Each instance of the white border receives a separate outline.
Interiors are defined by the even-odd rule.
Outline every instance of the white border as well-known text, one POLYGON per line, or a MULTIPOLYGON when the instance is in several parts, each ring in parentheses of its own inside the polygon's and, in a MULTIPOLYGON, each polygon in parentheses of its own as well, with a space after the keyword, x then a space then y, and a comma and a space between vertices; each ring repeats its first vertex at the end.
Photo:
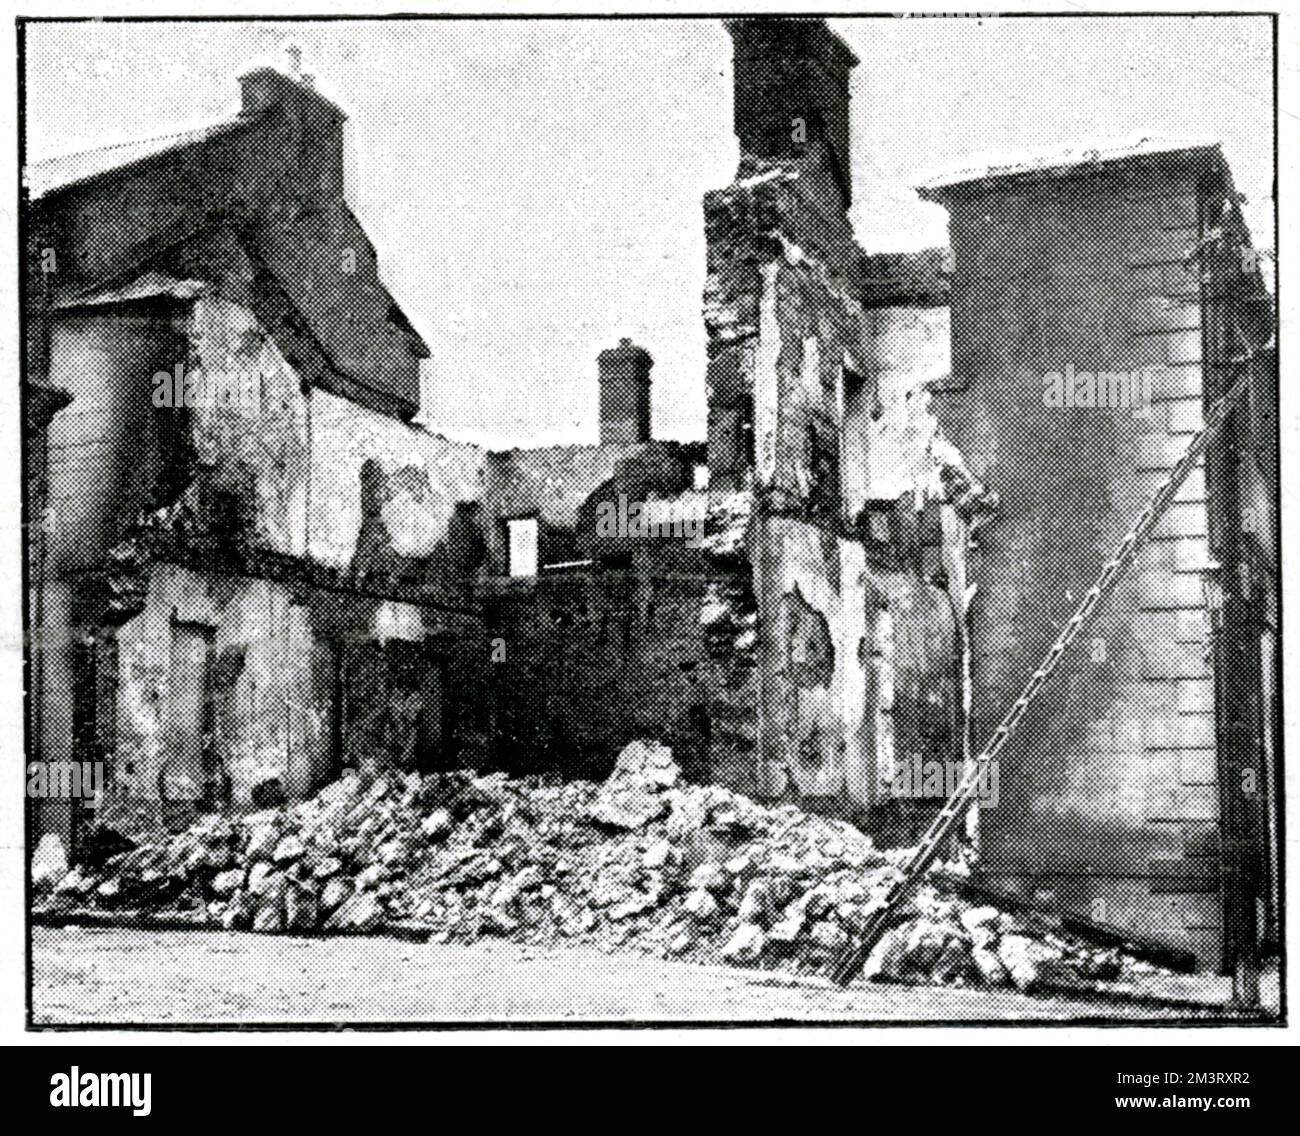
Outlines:
MULTIPOLYGON (((1279 183, 1297 186, 1296 154, 1300 131, 1300 16, 1277 3, 1141 0, 1131 5, 1052 2, 973 4, 957 2, 826 3, 673 4, 668 0, 600 4, 587 0, 566 0, 550 5, 513 5, 493 0, 428 5, 368 0, 285 0, 262 4, 238 0, 169 0, 159 3, 114 3, 101 7, 85 0, 4 0, 3 92, 0 101, 5 176, 0 203, 4 231, 0 281, 5 331, 0 343, 0 461, 0 629, 0 989, 0 1044, 51 1045, 329 1045, 554 1044, 558 1041, 585 1045, 744 1044, 1014 1045, 1031 1046, 1145 1044, 1163 1046, 1295 1044, 1296 1028, 1173 1027, 929 1027, 685 1030, 637 1029, 343 1033, 300 1032, 220 1033, 27 1031, 23 902, 23 817, 21 655, 21 544, 19 537, 19 384, 15 202, 17 198, 15 16, 306 15, 384 15, 392 11, 518 15, 533 13, 614 14, 672 13, 679 16, 776 12, 892 13, 907 10, 917 15, 1132 10, 1148 13, 1279 11, 1279 183)), ((1291 633, 1282 646, 1285 679, 1289 888, 1287 941, 1295 944, 1300 813, 1296 794, 1300 755, 1295 743, 1300 662, 1300 575, 1284 574, 1284 617, 1291 633)), ((1300 407, 1285 380, 1281 391, 1283 548, 1290 547, 1300 494, 1289 454, 1300 452, 1300 407)), ((1300 265, 1290 200, 1280 208, 1279 264, 1300 265)), ((1300 355, 1290 306, 1281 312, 1283 358, 1289 361, 1300 355)), ((1300 277, 1282 270, 1283 299, 1289 301, 1300 277)))

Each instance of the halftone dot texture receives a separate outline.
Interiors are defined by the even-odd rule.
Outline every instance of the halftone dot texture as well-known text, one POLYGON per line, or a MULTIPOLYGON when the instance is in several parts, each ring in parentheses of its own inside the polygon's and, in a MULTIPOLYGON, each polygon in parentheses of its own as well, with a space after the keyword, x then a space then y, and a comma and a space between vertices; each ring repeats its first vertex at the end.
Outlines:
POLYGON ((338 1023, 395 1024, 546 1022, 558 1028, 594 1023, 611 1027, 678 1022, 769 1023, 1045 1022, 1072 1019, 1083 1025, 1106 1020, 1151 1022, 1222 1017, 1222 1009, 1034 996, 1015 992, 867 983, 842 991, 810 979, 750 972, 581 947, 529 948, 488 938, 472 945, 416 945, 391 939, 357 940, 223 934, 215 931, 151 931, 36 928, 33 933, 35 1024, 70 1025, 86 1022, 223 1027, 235 1023, 328 1027, 338 1023))
MULTIPOLYGON (((1033 172, 939 189, 951 211, 955 271, 952 320, 955 381, 965 389, 942 399, 941 423, 999 499, 998 518, 980 534, 976 575, 980 590, 972 608, 974 736, 985 739, 1203 422, 1203 411, 1238 373, 1229 357, 1265 342, 1248 311, 1263 289, 1257 275, 1241 276, 1234 234, 1225 248, 1205 245, 1206 217, 1220 218, 1230 189, 1215 151, 1193 150, 1085 161, 1052 177, 1033 172), (1151 406, 1135 408, 1085 394, 1097 374, 1124 378, 1148 368, 1151 406), (1049 379, 1062 373, 1087 402, 1070 408, 1048 400, 1049 379), (1225 325, 1256 329, 1254 339, 1215 335, 1225 325)), ((1096 919, 1189 944, 1207 965, 1220 965, 1223 936, 1221 798, 1235 789, 1219 783, 1214 662, 1206 591, 1214 564, 1207 505, 1212 492, 1202 459, 1094 625, 1027 716, 1001 762, 1002 803, 981 816, 983 871, 1017 889, 1039 893, 1096 919)), ((1268 446, 1249 447, 1248 405, 1209 457, 1230 453, 1264 477, 1268 446)), ((1254 652, 1220 680, 1244 685, 1258 713, 1260 625, 1254 624, 1254 652)), ((1264 722, 1245 714, 1251 766, 1259 770, 1264 722)), ((1238 811, 1236 840, 1252 838, 1238 811)))
MULTIPOLYGON (((212 128, 46 167, 30 225, 32 264, 53 251, 52 269, 34 273, 34 358, 73 402, 33 436, 36 595, 32 691, 46 760, 104 761, 109 783, 103 816, 196 832, 138 857, 127 874, 93 863, 69 895, 111 910, 182 907, 216 923, 265 931, 367 931, 442 832, 400 830, 387 803, 345 801, 329 841, 308 849, 278 819, 232 831, 212 811, 298 801, 354 763, 429 774, 453 763, 599 778, 628 737, 663 737, 690 776, 707 774, 718 744, 752 764, 762 720, 749 662, 720 664, 700 615, 720 600, 696 559, 531 585, 487 580, 507 573, 505 519, 538 516, 543 564, 588 558, 573 531, 595 490, 680 493, 699 452, 564 448, 491 455, 414 426, 428 345, 388 288, 375 248, 344 196, 346 159, 338 110, 308 83, 258 71, 243 79, 243 113, 212 128), (256 375, 253 403, 185 406, 185 375, 256 375)), ((980 538, 972 619, 973 741, 982 743, 1199 423, 1212 373, 1200 240, 1216 165, 1199 151, 951 190, 953 386, 935 402, 946 433, 1001 502, 980 538), (1045 373, 1154 370, 1151 411, 1046 405, 1045 373)), ((1021 730, 1000 768, 1001 803, 982 817, 983 866, 995 883, 1194 950, 1213 965, 1222 946, 1221 802, 1203 576, 1210 563, 1206 476, 1199 472, 1021 730)), ((457 974, 443 948, 373 939, 269 939, 258 959, 204 931, 191 964, 163 968, 149 995, 88 1002, 88 1019, 277 1020, 761 1016, 710 971, 711 997, 677 996, 678 964, 626 952, 583 990, 562 950, 555 988, 497 994, 493 974, 520 961, 515 945, 478 944, 467 974, 457 974), (352 975, 368 993, 341 993, 352 975)), ((536 926, 587 936, 586 915, 563 902, 565 817, 529 815, 527 802, 494 798, 480 817, 453 794, 447 823, 483 824, 482 848, 436 867, 456 881, 438 919, 465 919, 474 936, 545 940, 536 926)), ((853 170, 834 98, 788 87, 822 82, 814 70, 759 73, 737 126, 761 159, 796 163, 811 211, 797 236, 818 267, 854 264, 843 216, 853 170)), ((654 923, 667 877, 649 840, 616 856, 585 909, 610 950, 654 923)), ((740 842, 723 820, 684 853, 684 868, 735 858, 740 842)), ((725 578, 726 635, 753 648, 753 596, 725 578)), ((840 471, 831 461, 802 505, 813 520, 835 520, 840 471)), ((993 1016, 943 992, 916 992, 910 1016, 993 1016)), ((812 1016, 872 1015, 858 992, 820 1001, 812 1016)), ((516 420, 541 396, 521 378, 502 402, 516 420)), ((74 942, 75 972, 91 984, 110 964, 74 942)), ((804 434, 778 442, 796 497, 804 434)), ((67 802, 37 802, 41 824, 63 828, 67 802)), ((391 795, 439 792, 437 779, 388 784, 391 795)), ((53 995, 51 1018, 80 1020, 53 995)), ((185 942, 159 931, 141 949, 185 942)), ((822 415, 834 447, 833 390, 822 415)), ((505 178, 510 160, 483 149, 505 178)), ((385 260, 413 254, 389 243, 385 260)), ((548 277, 548 305, 564 283, 548 277)))

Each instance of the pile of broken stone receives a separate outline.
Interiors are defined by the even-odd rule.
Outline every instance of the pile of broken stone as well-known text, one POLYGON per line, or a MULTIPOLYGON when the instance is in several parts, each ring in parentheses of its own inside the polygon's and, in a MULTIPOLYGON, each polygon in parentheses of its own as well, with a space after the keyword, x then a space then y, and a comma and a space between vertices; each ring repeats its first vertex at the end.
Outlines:
MULTIPOLYGON (((166 914, 195 925, 271 933, 376 933, 415 929, 441 943, 493 936, 534 945, 568 939, 697 960, 822 974, 863 926, 874 903, 895 877, 907 850, 881 851, 854 826, 788 806, 766 807, 724 788, 684 784, 670 749, 637 741, 624 750, 604 784, 471 773, 347 775, 305 802, 237 817, 206 816, 183 833, 140 842, 93 868, 34 863, 33 877, 44 911, 87 909, 153 917, 166 914)), ((1017 915, 966 902, 942 879, 918 887, 872 952, 863 973, 873 980, 1033 989, 1124 977, 1154 969, 1146 963, 1035 927, 1017 915)))

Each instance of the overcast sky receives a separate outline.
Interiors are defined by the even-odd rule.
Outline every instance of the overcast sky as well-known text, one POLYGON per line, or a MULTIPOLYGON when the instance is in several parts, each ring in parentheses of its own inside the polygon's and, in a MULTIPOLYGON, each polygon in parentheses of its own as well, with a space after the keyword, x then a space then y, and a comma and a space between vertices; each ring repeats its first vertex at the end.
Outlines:
MULTIPOLYGON (((352 203, 378 249, 382 275, 429 342, 439 395, 433 425, 446 434, 500 446, 596 440, 596 352, 629 334, 655 356, 654 427, 658 437, 704 437, 704 332, 699 307, 705 272, 700 196, 731 181, 738 155, 731 125, 730 41, 717 21, 415 22, 28 25, 27 134, 32 159, 221 119, 238 106, 237 74, 254 62, 284 63, 283 44, 294 40, 322 90, 348 110, 355 158, 352 203)), ((868 252, 911 249, 946 243, 946 212, 918 200, 910 187, 934 173, 1016 153, 1085 148, 1147 136, 1222 141, 1259 246, 1272 247, 1272 55, 1270 23, 1264 18, 859 19, 832 21, 861 58, 854 89, 855 226, 868 252)))

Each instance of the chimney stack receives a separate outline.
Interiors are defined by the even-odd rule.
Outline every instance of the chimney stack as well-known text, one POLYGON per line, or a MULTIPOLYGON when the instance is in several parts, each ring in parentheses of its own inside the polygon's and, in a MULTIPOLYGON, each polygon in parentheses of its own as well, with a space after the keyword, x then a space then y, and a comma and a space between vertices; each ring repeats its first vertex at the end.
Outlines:
POLYGON ((600 444, 605 445, 622 445, 648 442, 651 436, 650 413, 650 371, 654 362, 649 353, 625 336, 616 347, 600 352, 598 359, 600 390, 600 444))
POLYGON ((259 67, 240 75, 242 101, 241 118, 279 118, 276 141, 258 179, 289 178, 296 184, 308 209, 322 209, 339 202, 344 195, 345 112, 316 89, 314 77, 301 71, 301 51, 292 46, 286 50, 291 75, 271 67, 259 67))
POLYGON ((292 110, 295 117, 305 116, 314 122, 333 128, 340 127, 347 117, 341 108, 321 94, 315 85, 315 77, 301 70, 302 57, 301 50, 291 45, 286 51, 288 73, 266 66, 257 67, 239 76, 242 98, 241 114, 246 117, 265 113, 278 107, 292 110))
POLYGON ((724 20, 734 45, 734 127, 743 155, 776 160, 803 157, 813 145, 823 145, 847 207, 851 200, 850 105, 850 74, 859 61, 844 41, 821 19, 778 17, 746 17, 724 20))

